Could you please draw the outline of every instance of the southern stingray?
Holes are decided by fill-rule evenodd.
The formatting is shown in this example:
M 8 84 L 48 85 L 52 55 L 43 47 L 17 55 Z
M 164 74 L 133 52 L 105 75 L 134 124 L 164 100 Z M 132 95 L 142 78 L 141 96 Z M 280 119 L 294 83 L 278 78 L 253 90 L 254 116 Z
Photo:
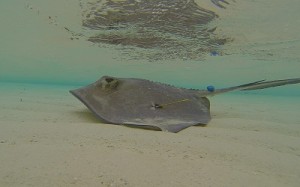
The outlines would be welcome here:
M 295 84 L 300 83 L 300 78 L 280 80 L 268 81 L 263 80 L 237 86 L 220 89 L 215 89 L 211 86 L 207 87 L 207 90 L 185 89 L 172 86 L 143 79 L 129 78 L 118 78 L 104 75 L 101 79 L 87 86 L 77 89 L 69 91 L 82 102 L 99 118 L 106 123 L 136 127 L 173 132 L 178 132 L 190 126 L 199 125 L 207 125 L 211 119 L 210 110 L 210 103 L 207 96 L 238 90 L 254 90 L 291 84 Z

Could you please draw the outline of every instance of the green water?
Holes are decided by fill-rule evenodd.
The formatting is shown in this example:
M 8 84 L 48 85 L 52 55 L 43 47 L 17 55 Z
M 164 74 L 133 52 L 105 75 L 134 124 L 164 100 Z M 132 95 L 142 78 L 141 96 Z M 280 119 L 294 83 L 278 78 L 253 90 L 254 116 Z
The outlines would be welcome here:
M 300 60 L 298 52 L 300 48 L 300 37 L 296 29 L 300 19 L 300 15 L 294 7 L 300 7 L 299 2 L 291 0 L 284 2 L 266 0 L 259 2 L 236 1 L 227 6 L 227 10 L 216 9 L 221 16 L 213 23 L 221 28 L 218 32 L 223 32 L 231 38 L 235 39 L 233 43 L 226 44 L 220 47 L 224 55 L 212 56 L 208 53 L 203 59 L 171 59 L 150 61 L 146 58 L 130 59 L 121 52 L 122 48 L 107 45 L 100 47 L 83 39 L 75 40 L 70 40 L 70 36 L 65 31 L 64 26 L 78 32 L 82 31 L 78 2 L 58 1 L 53 1 L 52 4 L 33 0 L 22 1 L 12 0 L 0 2 L 0 22 L 1 26 L 0 51 L 0 78 L 1 82 L 24 83 L 79 86 L 90 83 L 105 75 L 110 75 L 120 77 L 133 77 L 149 79 L 189 88 L 201 88 L 205 89 L 206 85 L 214 85 L 218 87 L 232 86 L 263 79 L 271 80 L 300 77 Z M 262 91 L 256 91 L 250 93 L 295 96 L 300 96 L 300 85 L 292 85 L 279 88 L 274 88 Z M 261 9 L 259 16 L 251 8 Z M 270 12 L 262 12 L 270 5 Z M 272 5 L 275 12 L 271 12 Z M 233 15 L 227 15 L 230 11 Z M 254 37 L 255 33 L 259 37 Z M 273 28 L 269 28 L 271 24 Z
M 269 80 L 300 78 L 300 0 L 225 0 L 230 3 L 223 9 L 217 7 L 208 0 L 194 0 L 200 5 L 216 13 L 219 17 L 210 23 L 209 28 L 216 26 L 215 36 L 229 38 L 233 40 L 216 48 L 220 55 L 211 56 L 209 50 L 201 51 L 203 55 L 185 56 L 177 55 L 177 58 L 170 58 L 162 53 L 156 60 L 147 56 L 155 57 L 159 49 L 145 49 L 141 51 L 136 48 L 128 50 L 124 47 L 105 44 L 99 46 L 69 32 L 65 28 L 77 34 L 81 33 L 93 35 L 95 33 L 82 27 L 82 9 L 79 4 L 103 0 L 0 0 L 0 186 L 100 186 L 195 186 L 299 186 L 300 160 L 300 125 L 300 84 L 247 92 L 233 92 L 210 97 L 212 119 L 207 128 L 191 127 L 176 134 L 143 130 L 104 124 L 77 99 L 70 94 L 69 90 L 77 88 L 95 81 L 104 75 L 143 78 L 188 88 L 206 89 L 206 85 L 213 85 L 217 88 L 233 86 L 264 79 Z M 187 53 L 193 47 L 187 46 L 186 50 L 180 49 Z M 198 46 L 197 39 L 194 46 Z

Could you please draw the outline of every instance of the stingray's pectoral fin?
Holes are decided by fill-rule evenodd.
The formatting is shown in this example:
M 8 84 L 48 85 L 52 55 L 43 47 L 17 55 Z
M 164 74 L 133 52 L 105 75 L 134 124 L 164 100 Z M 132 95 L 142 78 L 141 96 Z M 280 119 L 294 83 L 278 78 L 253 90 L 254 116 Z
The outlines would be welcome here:
M 146 129 L 149 130 L 162 131 L 176 133 L 191 126 L 195 126 L 196 124 L 198 127 L 198 124 L 193 123 L 187 123 L 169 124 L 170 125 L 164 124 L 155 124 L 155 123 L 152 125 L 137 124 L 131 123 L 123 123 L 122 125 L 129 127 L 136 128 Z M 204 126 L 207 124 L 199 124 L 200 126 Z
M 123 124 L 121 125 L 133 128 L 137 128 L 151 130 L 158 131 L 162 131 L 162 129 L 156 126 L 150 125 L 144 125 L 130 124 Z
M 212 92 L 208 91 L 203 92 L 199 93 L 204 96 L 209 96 L 224 93 L 232 91 L 241 90 L 241 91 L 254 90 L 269 88 L 274 87 L 286 85 L 291 84 L 296 84 L 300 83 L 300 78 L 296 78 L 294 79 L 277 80 L 271 81 L 267 81 L 263 80 L 250 83 L 237 86 L 233 87 L 226 88 L 222 89 L 218 89 Z
M 197 124 L 193 123 L 182 123 L 178 124 L 175 124 L 163 126 L 159 126 L 159 128 L 163 131 L 169 132 L 176 133 L 191 126 L 197 126 L 195 125 L 199 126 Z M 202 126 L 206 126 L 204 125 L 199 125 Z

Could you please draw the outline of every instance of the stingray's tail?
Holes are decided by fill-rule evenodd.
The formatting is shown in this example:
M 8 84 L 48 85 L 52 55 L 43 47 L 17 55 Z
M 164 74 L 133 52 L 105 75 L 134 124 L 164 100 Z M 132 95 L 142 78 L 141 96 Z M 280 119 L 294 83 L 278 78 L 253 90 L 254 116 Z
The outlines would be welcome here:
M 208 87 L 208 90 L 206 91 L 200 91 L 200 95 L 206 96 L 210 96 L 227 92 L 239 90 L 243 91 L 250 90 L 255 90 L 268 88 L 273 87 L 281 86 L 289 84 L 295 84 L 300 83 L 300 78 L 293 78 L 295 79 L 276 80 L 272 81 L 268 81 L 262 80 L 250 83 L 232 87 L 220 89 L 212 89 Z

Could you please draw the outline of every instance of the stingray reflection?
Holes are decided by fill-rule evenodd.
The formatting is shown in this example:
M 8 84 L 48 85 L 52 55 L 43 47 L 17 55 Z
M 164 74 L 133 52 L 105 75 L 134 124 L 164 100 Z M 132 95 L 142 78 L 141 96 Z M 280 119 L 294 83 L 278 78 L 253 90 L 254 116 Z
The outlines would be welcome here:
M 112 0 L 100 0 L 89 4 L 84 13 L 83 25 L 86 29 L 97 32 L 87 39 L 94 43 L 102 43 L 123 46 L 122 50 L 135 49 L 133 50 L 141 49 L 140 53 L 137 57 L 145 56 L 152 59 L 169 58 L 178 58 L 197 59 L 202 57 L 211 51 L 219 50 L 219 46 L 226 43 L 229 39 L 217 37 L 214 33 L 215 28 L 210 28 L 208 24 L 218 16 L 213 12 L 200 7 L 192 0 L 124 0 L 120 1 Z

